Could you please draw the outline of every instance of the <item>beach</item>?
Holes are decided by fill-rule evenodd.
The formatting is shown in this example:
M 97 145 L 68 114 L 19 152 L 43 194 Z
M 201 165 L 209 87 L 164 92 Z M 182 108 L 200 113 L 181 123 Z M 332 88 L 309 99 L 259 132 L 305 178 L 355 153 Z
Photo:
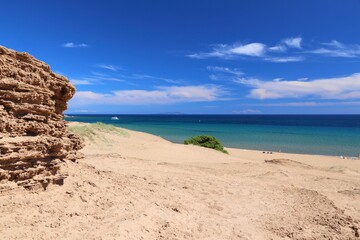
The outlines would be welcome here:
M 213 115 L 193 114 L 174 115 L 168 114 L 121 114 L 117 115 L 95 114 L 90 115 L 70 115 L 64 118 L 68 121 L 72 121 L 92 123 L 99 122 L 136 131 L 144 132 L 159 136 L 174 143 L 183 143 L 184 140 L 196 135 L 209 135 L 218 138 L 226 147 L 257 150 L 317 155 L 357 157 L 360 152 L 360 115 L 291 115 L 287 114 L 277 115 L 231 115 L 211 114 Z M 111 120 L 115 116 L 118 120 Z
M 242 1 L 227 0 L 199 1 L 99 1 L 40 1 L 16 0 L 1 3 L 0 78 L 0 240 L 310 240 L 360 240 L 360 0 L 346 1 L 266 1 L 262 0 Z
M 0 215 L 1 213 L 0 231 L 2 239 L 260 239 L 359 239 L 360 207 L 358 199 L 360 195 L 360 161 L 328 156 L 280 153 L 228 148 L 229 155 L 214 150 L 190 145 L 176 144 L 150 134 L 104 125 L 72 122 L 68 123 L 70 130 L 85 138 L 85 147 L 81 151 L 86 157 L 76 162 L 67 161 L 62 164 L 61 170 L 68 175 L 63 186 L 51 185 L 45 191 L 40 189 L 30 191 L 18 188 L 0 193 Z

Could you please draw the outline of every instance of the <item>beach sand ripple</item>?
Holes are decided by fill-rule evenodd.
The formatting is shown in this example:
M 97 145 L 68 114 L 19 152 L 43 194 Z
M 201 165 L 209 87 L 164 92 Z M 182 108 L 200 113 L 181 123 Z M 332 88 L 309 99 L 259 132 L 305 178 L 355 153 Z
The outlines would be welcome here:
M 260 151 L 228 149 L 229 155 L 209 149 L 188 145 L 174 144 L 156 136 L 123 129 L 114 133 L 111 129 L 98 130 L 87 124 L 71 123 L 72 127 L 76 126 L 90 128 L 85 137 L 86 146 L 82 151 L 86 157 L 77 163 L 66 162 L 64 168 L 70 174 L 62 187 L 51 186 L 45 191 L 30 191 L 16 188 L 0 195 L 0 231 L 2 239 L 257 239 L 359 239 L 360 206 L 358 201 L 360 185 L 359 176 L 352 173 L 360 171 L 360 162 L 341 159 L 334 157 L 277 153 L 273 153 L 271 159 Z M 334 169 L 347 169 L 347 171 L 334 171 Z

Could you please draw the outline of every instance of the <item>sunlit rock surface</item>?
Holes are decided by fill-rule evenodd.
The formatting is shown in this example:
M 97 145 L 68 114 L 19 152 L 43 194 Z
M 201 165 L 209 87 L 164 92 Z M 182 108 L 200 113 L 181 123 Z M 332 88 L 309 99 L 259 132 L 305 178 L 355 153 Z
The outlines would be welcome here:
M 26 53 L 20 53 L 0 46 L 0 185 L 10 181 L 15 182 L 19 185 L 30 188 L 41 184 L 44 188 L 50 183 L 62 184 L 66 174 L 61 173 L 60 168 L 62 163 L 65 159 L 74 160 L 82 156 L 76 151 L 82 148 L 82 142 L 77 136 L 68 132 L 63 117 L 63 113 L 67 108 L 67 102 L 75 93 L 75 87 L 64 77 L 52 72 L 49 66 Z

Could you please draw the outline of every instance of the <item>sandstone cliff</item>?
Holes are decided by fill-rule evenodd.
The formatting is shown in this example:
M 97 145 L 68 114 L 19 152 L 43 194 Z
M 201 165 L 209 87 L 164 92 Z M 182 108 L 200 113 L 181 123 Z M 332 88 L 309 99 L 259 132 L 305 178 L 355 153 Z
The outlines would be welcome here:
M 67 108 L 67 101 L 75 94 L 75 89 L 66 78 L 52 72 L 49 66 L 26 53 L 20 53 L 0 46 L 0 184 L 9 181 L 15 182 L 19 185 L 30 188 L 41 183 L 45 187 L 50 183 L 62 184 L 65 176 L 59 170 L 63 160 L 67 159 L 72 160 L 81 157 L 77 151 L 82 148 L 82 143 L 77 136 L 68 132 L 63 117 L 63 113 Z

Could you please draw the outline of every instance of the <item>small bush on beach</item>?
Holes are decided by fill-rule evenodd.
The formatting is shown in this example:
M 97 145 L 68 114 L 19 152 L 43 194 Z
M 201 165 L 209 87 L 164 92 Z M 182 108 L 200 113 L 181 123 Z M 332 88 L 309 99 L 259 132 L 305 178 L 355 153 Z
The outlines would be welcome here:
M 192 137 L 184 141 L 184 144 L 188 145 L 189 144 L 197 145 L 200 146 L 217 150 L 218 151 L 220 151 L 224 153 L 228 153 L 224 148 L 224 147 L 220 142 L 219 140 L 212 136 L 203 135 L 199 135 L 199 136 Z

